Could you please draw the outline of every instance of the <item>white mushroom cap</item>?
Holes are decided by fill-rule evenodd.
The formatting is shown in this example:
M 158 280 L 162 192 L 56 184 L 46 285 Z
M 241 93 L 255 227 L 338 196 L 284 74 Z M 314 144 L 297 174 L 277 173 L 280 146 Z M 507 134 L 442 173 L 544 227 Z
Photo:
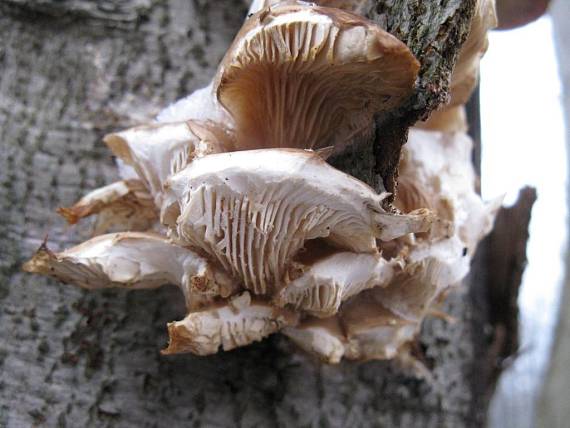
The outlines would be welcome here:
M 132 166 L 153 196 L 158 207 L 162 206 L 162 197 L 163 185 L 167 178 L 183 168 L 196 157 L 203 156 L 211 152 L 217 152 L 225 150 L 224 143 L 230 140 L 224 138 L 224 131 L 212 124 L 189 121 L 174 123 L 146 125 L 133 128 L 117 133 L 107 135 L 104 140 L 114 154 L 128 164 Z
M 135 289 L 154 288 L 162 285 L 171 284 L 179 285 L 187 298 L 189 307 L 194 306 L 190 296 L 203 293 L 212 294 L 215 289 L 219 295 L 227 296 L 235 290 L 235 283 L 222 272 L 211 266 L 208 261 L 191 250 L 173 244 L 163 237 L 154 234 L 134 232 L 101 235 L 60 253 L 53 253 L 44 246 L 23 266 L 25 271 L 44 274 L 54 277 L 63 282 L 67 282 L 89 289 L 116 287 Z
M 306 241 L 324 237 L 330 244 L 349 251 L 376 253 L 375 237 L 387 240 L 410 233 L 428 230 L 433 218 L 426 209 L 407 215 L 389 214 L 382 209 L 382 201 L 387 194 L 379 194 L 363 183 L 333 168 L 313 152 L 298 150 L 266 149 L 209 155 L 194 161 L 183 170 L 169 179 L 166 186 L 168 200 L 176 200 L 179 217 L 175 226 L 180 242 L 203 250 L 257 294 L 263 294 L 281 285 L 293 256 L 301 249 Z M 176 208 L 170 207 L 167 211 L 174 212 Z
M 241 295 L 234 298 L 227 303 L 217 305 L 201 311 L 191 313 L 181 321 L 169 323 L 168 328 L 170 339 L 168 348 L 162 351 L 163 354 L 170 354 L 191 352 L 197 355 L 209 355 L 218 352 L 220 347 L 226 351 L 258 341 L 288 325 L 295 325 L 298 320 L 298 314 L 279 308 L 274 307 L 264 302 L 253 300 L 247 291 Z
M 501 204 L 502 198 L 487 203 L 483 202 L 475 190 L 477 179 L 471 162 L 472 140 L 464 133 L 443 133 L 412 128 L 409 133 L 408 142 L 404 147 L 402 161 L 399 168 L 400 184 L 398 195 L 395 204 L 404 210 L 416 210 L 419 206 L 430 208 L 439 218 L 452 222 L 458 236 L 472 256 L 479 240 L 491 230 L 496 213 Z M 401 205 L 401 200 L 408 200 L 407 204 Z
M 247 149 L 270 147 L 320 148 L 333 145 L 338 152 L 357 135 L 370 129 L 374 114 L 397 107 L 411 94 L 417 73 L 419 64 L 404 44 L 365 18 L 337 9 L 306 5 L 280 4 L 261 11 L 248 19 L 222 62 L 214 83 L 214 88 L 221 104 L 232 114 L 236 125 L 238 148 Z
M 158 213 L 152 197 L 144 185 L 140 180 L 133 179 L 119 181 L 90 192 L 71 207 L 59 208 L 58 212 L 71 224 L 75 224 L 81 219 L 98 213 L 97 221 L 94 230 L 95 235 L 101 234 L 115 227 L 119 227 L 124 230 L 143 231 L 150 229 L 158 219 Z
M 160 112 L 157 117 L 157 121 L 161 123 L 172 123 L 189 121 L 208 122 L 216 123 L 222 125 L 226 128 L 230 129 L 234 126 L 231 117 L 219 103 L 213 91 L 212 82 L 207 86 L 197 90 L 188 96 L 177 101 Z

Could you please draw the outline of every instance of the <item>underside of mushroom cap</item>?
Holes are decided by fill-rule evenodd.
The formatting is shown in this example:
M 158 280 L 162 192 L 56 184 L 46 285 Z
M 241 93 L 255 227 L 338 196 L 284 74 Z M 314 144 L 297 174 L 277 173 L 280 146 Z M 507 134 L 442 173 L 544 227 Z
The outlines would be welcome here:
M 360 14 L 367 2 L 366 0 L 316 0 L 318 1 L 309 2 L 316 5 L 330 8 L 334 8 Z M 289 0 L 285 2 L 281 0 L 253 0 L 250 5 L 248 12 L 248 17 L 268 7 L 275 7 L 281 3 L 298 4 L 302 4 L 302 1 Z
M 175 207 L 168 208 L 170 212 L 178 211 L 176 224 L 169 224 L 171 228 L 176 227 L 177 239 L 183 244 L 199 248 L 212 257 L 229 272 L 242 280 L 247 288 L 260 295 L 282 286 L 290 262 L 307 241 L 322 238 L 335 247 L 356 252 L 377 253 L 375 238 L 390 239 L 410 233 L 427 231 L 434 218 L 425 210 L 406 215 L 398 215 L 385 212 L 381 206 L 386 194 L 378 194 L 367 185 L 331 167 L 314 152 L 290 149 L 264 149 L 211 155 L 198 159 L 168 180 L 166 198 L 177 201 Z
M 232 115 L 236 123 L 237 147 L 241 149 L 272 147 L 318 148 L 333 145 L 338 152 L 357 135 L 370 129 L 374 114 L 397 107 L 411 94 L 419 66 L 405 44 L 366 19 L 342 10 L 305 4 L 299 5 L 284 4 L 265 9 L 249 18 L 223 60 L 213 85 L 221 103 Z
M 292 308 L 319 317 L 329 317 L 336 314 L 342 302 L 367 289 L 387 286 L 401 266 L 401 261 L 397 259 L 385 260 L 378 254 L 359 254 L 348 252 L 338 252 L 334 254 L 324 258 L 305 268 L 305 272 L 298 278 L 292 281 L 280 291 L 275 301 L 278 305 Z
M 127 232 L 107 234 L 95 237 L 79 245 L 59 253 L 52 252 L 44 244 L 37 252 L 23 267 L 24 271 L 44 274 L 54 277 L 63 282 L 70 283 L 89 289 L 116 287 L 134 289 L 153 288 L 169 284 L 179 285 L 186 296 L 188 308 L 199 306 L 205 298 L 215 295 L 228 296 L 234 292 L 236 283 L 225 274 L 213 266 L 204 258 L 191 250 L 175 245 L 165 238 L 151 233 Z

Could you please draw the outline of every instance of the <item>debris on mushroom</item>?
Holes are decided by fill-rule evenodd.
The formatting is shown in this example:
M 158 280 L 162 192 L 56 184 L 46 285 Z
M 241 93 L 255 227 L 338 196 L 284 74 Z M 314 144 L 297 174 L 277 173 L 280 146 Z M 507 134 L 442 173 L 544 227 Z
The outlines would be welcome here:
M 292 258 L 303 246 L 306 240 L 324 238 L 334 246 L 350 251 L 376 253 L 376 238 L 387 241 L 409 233 L 428 231 L 434 217 L 424 208 L 405 215 L 389 213 L 382 208 L 382 201 L 388 194 L 378 194 L 367 185 L 333 168 L 313 152 L 301 150 L 266 149 L 216 154 L 197 159 L 180 172 L 171 176 L 166 185 L 169 200 L 175 200 L 178 208 L 167 208 L 179 213 L 176 223 L 167 225 L 176 232 L 177 242 L 202 250 L 244 283 L 245 287 L 257 294 L 265 294 L 281 287 Z
M 162 351 L 163 354 L 185 353 L 189 352 L 199 355 L 206 355 L 215 354 L 221 348 L 226 351 L 258 341 L 286 326 L 295 325 L 298 319 L 298 313 L 275 307 L 265 302 L 252 299 L 250 293 L 246 291 L 240 295 L 231 299 L 227 303 L 219 304 L 197 312 L 191 312 L 181 321 L 169 323 L 168 330 L 170 338 L 168 348 Z
M 158 213 L 152 197 L 144 185 L 140 180 L 132 179 L 119 181 L 95 190 L 86 195 L 71 207 L 63 207 L 58 209 L 58 213 L 64 217 L 70 224 L 76 224 L 80 219 L 97 214 L 97 219 L 94 229 L 95 236 L 115 228 L 132 231 L 147 231 L 158 221 Z
M 273 7 L 264 9 L 247 20 L 221 64 L 214 82 L 214 89 L 221 103 L 231 114 L 234 119 L 239 149 L 251 149 L 269 147 L 291 147 L 309 149 L 332 146 L 339 152 L 357 135 L 370 129 L 373 115 L 398 107 L 411 94 L 420 64 L 403 43 L 368 20 L 357 15 L 337 9 L 301 4 L 280 4 Z

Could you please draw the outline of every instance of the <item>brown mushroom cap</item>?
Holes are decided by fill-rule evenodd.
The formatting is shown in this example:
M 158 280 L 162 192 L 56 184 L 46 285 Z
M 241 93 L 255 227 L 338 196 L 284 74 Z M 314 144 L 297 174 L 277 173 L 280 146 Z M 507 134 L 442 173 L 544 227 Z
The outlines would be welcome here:
M 369 129 L 374 114 L 395 108 L 411 94 L 419 64 L 405 45 L 373 23 L 352 13 L 336 9 L 303 4 L 299 5 L 281 5 L 258 12 L 247 21 L 222 62 L 214 83 L 216 94 L 221 103 L 234 117 L 238 149 L 264 148 L 268 147 L 317 148 L 333 145 L 338 152 L 356 136 Z

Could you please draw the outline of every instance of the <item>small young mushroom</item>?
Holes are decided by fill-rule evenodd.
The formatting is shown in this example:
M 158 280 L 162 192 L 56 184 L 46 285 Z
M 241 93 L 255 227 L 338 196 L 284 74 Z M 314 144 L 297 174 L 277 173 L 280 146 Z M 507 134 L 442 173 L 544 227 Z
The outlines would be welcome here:
M 221 64 L 214 81 L 214 89 L 221 103 L 234 118 L 238 149 L 281 147 L 313 149 L 329 146 L 340 152 L 357 135 L 370 129 L 374 115 L 397 107 L 411 94 L 419 67 L 419 63 L 404 44 L 366 18 L 338 9 L 302 4 L 281 4 L 261 10 L 246 21 Z
M 140 231 L 147 231 L 158 221 L 158 213 L 153 199 L 142 181 L 135 179 L 119 181 L 95 190 L 85 196 L 71 207 L 59 208 L 58 213 L 64 217 L 70 224 L 76 224 L 80 219 L 97 214 L 97 220 L 94 230 L 95 236 L 104 233 L 115 227 L 119 227 L 123 230 Z
M 257 294 L 271 293 L 281 287 L 292 259 L 308 240 L 323 238 L 332 245 L 347 251 L 377 253 L 376 238 L 387 241 L 409 233 L 428 231 L 433 219 L 428 210 L 417 210 L 406 215 L 393 214 L 383 211 L 382 202 L 387 193 L 377 194 L 372 188 L 350 176 L 334 169 L 313 152 L 293 149 L 266 149 L 208 155 L 196 160 L 178 173 L 170 177 L 166 184 L 166 198 L 174 203 L 165 210 L 171 214 L 167 218 L 177 218 L 176 223 L 167 225 L 176 232 L 178 242 L 202 250 L 244 283 L 245 287 Z

